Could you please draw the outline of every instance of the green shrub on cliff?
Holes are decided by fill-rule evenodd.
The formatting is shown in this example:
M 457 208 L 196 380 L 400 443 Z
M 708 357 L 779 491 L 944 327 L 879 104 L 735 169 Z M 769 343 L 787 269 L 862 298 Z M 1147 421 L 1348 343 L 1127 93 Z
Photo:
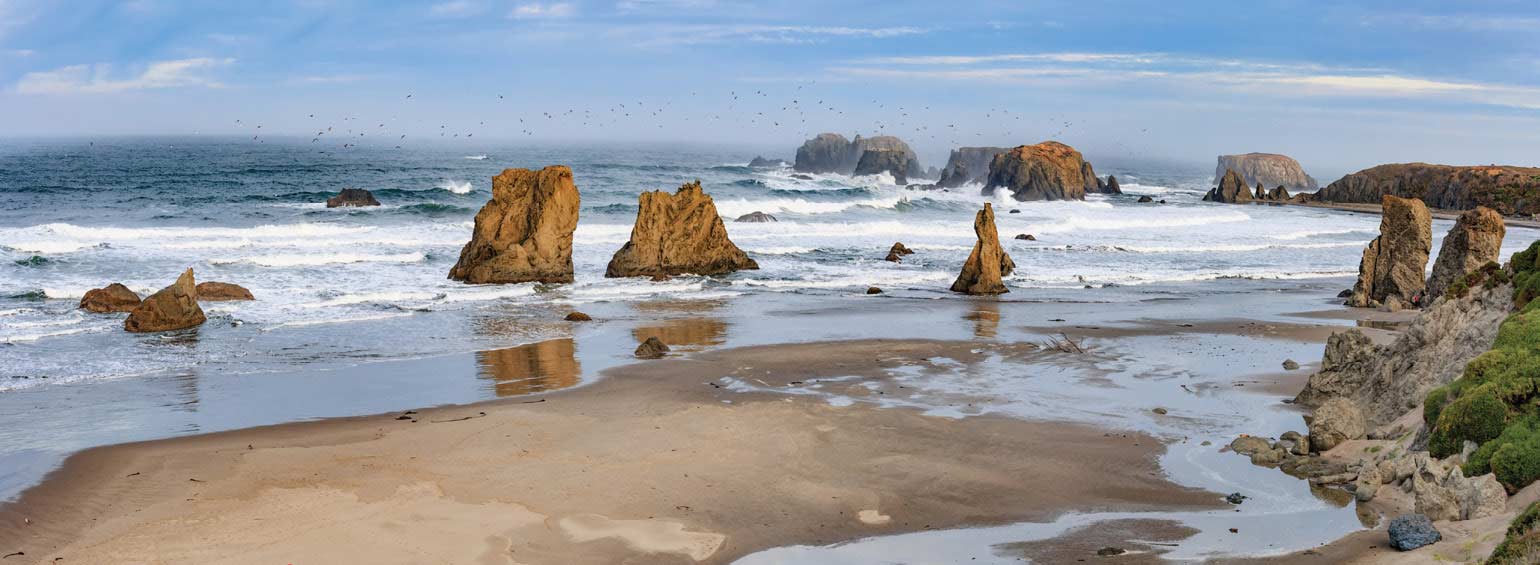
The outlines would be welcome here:
M 1535 302 L 1524 307 L 1521 311 L 1510 316 L 1502 322 L 1493 345 L 1493 349 L 1523 349 L 1533 353 L 1539 351 L 1536 346 L 1540 346 L 1540 302 Z
M 1526 416 L 1515 420 L 1508 425 L 1497 438 L 1481 445 L 1470 457 L 1462 468 L 1466 476 L 1474 477 L 1493 472 L 1491 461 L 1496 451 L 1503 446 L 1513 444 L 1519 444 L 1534 441 L 1540 441 L 1540 417 L 1534 416 Z
M 1511 522 L 1503 542 L 1497 546 L 1486 561 L 1486 565 L 1525 565 L 1540 563 L 1540 502 L 1532 504 Z
M 1498 481 L 1511 493 L 1515 492 L 1540 478 L 1540 434 L 1532 434 L 1518 441 L 1500 444 L 1491 457 L 1490 466 Z
M 1446 405 L 1433 428 L 1429 441 L 1429 451 L 1435 456 L 1441 458 L 1460 453 L 1464 442 L 1468 440 L 1480 444 L 1495 439 L 1501 435 L 1507 420 L 1507 406 L 1491 391 L 1486 389 L 1490 383 L 1457 398 Z
M 1528 248 L 1513 255 L 1510 261 L 1510 267 L 1513 272 L 1514 292 L 1514 303 L 1516 307 L 1523 308 L 1533 299 L 1540 296 L 1540 240 Z

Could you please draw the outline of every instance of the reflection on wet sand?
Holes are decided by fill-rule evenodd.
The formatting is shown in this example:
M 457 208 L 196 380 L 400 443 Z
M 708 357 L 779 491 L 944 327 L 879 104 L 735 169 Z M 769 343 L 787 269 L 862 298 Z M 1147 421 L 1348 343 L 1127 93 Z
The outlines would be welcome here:
M 963 317 L 974 322 L 974 336 L 980 338 L 992 338 L 996 337 L 1000 320 L 999 303 L 991 301 L 977 301 L 974 305 L 974 309 Z
M 633 329 L 633 335 L 639 342 L 651 337 L 657 337 L 671 347 L 693 348 L 697 349 L 709 346 L 719 345 L 725 342 L 728 324 L 721 320 L 713 318 L 684 318 L 671 320 L 659 324 L 640 326 Z
M 573 339 L 561 338 L 508 348 L 476 352 L 478 376 L 493 381 L 495 394 L 499 397 L 515 396 L 566 388 L 578 383 L 582 368 L 575 357 L 576 347 Z

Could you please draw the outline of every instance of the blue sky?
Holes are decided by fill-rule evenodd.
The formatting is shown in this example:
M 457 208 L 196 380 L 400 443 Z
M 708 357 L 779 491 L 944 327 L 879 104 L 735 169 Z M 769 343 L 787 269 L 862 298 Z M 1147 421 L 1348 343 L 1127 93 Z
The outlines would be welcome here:
M 928 156 L 958 145 L 1013 145 L 1057 138 L 1091 154 L 1206 161 L 1223 152 L 1270 151 L 1292 154 L 1312 168 L 1341 171 L 1401 161 L 1540 165 L 1540 19 L 1540 2 L 1101 2 L 1093 1 L 927 2 L 735 2 L 724 0 L 450 0 L 438 2 L 287 1 L 259 2 L 0 0 L 0 135 L 218 134 L 312 136 L 330 126 L 333 143 L 346 131 L 365 144 L 423 143 L 471 139 L 689 141 L 783 147 L 786 158 L 801 139 L 821 131 L 900 135 Z

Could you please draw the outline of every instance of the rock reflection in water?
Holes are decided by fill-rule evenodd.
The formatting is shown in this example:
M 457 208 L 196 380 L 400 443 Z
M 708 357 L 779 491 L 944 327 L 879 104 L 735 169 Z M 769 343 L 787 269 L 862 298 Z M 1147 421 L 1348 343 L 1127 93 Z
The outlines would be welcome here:
M 688 349 L 719 345 L 725 342 L 728 326 L 726 322 L 713 318 L 685 318 L 670 320 L 659 324 L 639 326 L 633 330 L 633 335 L 639 343 L 654 335 L 671 347 Z
M 493 381 L 494 393 L 499 397 L 515 396 L 548 391 L 569 387 L 578 383 L 582 370 L 575 356 L 576 348 L 574 340 L 566 337 L 503 349 L 476 352 L 479 377 Z
M 999 304 L 993 300 L 976 302 L 972 311 L 964 315 L 964 319 L 974 321 L 974 336 L 980 338 L 992 338 L 996 337 L 1000 320 Z

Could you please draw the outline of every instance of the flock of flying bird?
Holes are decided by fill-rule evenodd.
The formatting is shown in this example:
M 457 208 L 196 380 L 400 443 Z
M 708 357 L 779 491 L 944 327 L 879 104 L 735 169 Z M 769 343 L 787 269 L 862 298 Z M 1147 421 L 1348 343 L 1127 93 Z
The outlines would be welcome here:
M 533 112 L 529 119 L 516 116 L 519 136 L 532 137 L 540 130 L 569 132 L 575 126 L 599 132 L 619 126 L 666 128 L 665 118 L 688 124 L 693 119 L 711 123 L 713 127 L 787 128 L 805 138 L 830 129 L 829 122 L 851 122 L 856 117 L 817 96 L 812 96 L 799 85 L 783 99 L 775 102 L 765 90 L 749 92 L 728 91 L 717 110 L 703 111 L 710 102 L 697 92 L 690 92 L 686 111 L 677 110 L 672 100 L 649 103 L 644 100 L 613 104 L 606 107 Z M 899 106 L 889 109 L 886 103 L 873 99 L 863 113 L 875 115 L 870 124 L 877 134 L 948 144 L 952 147 L 983 144 L 987 132 L 975 131 L 969 137 L 956 122 L 932 126 L 916 117 L 931 112 L 931 106 L 911 107 Z M 410 135 L 390 128 L 394 118 L 369 125 L 358 116 L 344 116 L 339 123 L 317 126 L 309 141 L 321 152 L 358 148 L 361 143 L 384 139 L 382 144 L 400 149 Z M 1041 121 L 1024 119 L 1024 114 L 1005 108 L 990 108 L 982 114 L 982 124 L 993 130 L 987 134 L 991 138 L 999 136 L 1014 143 L 1060 139 L 1076 124 L 1061 114 L 1049 115 Z M 471 139 L 479 132 L 485 132 L 486 121 L 478 121 L 474 127 L 451 127 L 446 123 L 437 124 L 437 137 Z M 1054 131 L 1051 135 L 1036 140 L 1018 140 L 1014 134 L 1017 130 Z M 263 126 L 235 119 L 238 128 L 253 127 L 252 142 L 265 143 Z M 413 94 L 405 94 L 402 103 L 414 103 Z M 504 94 L 496 97 L 499 104 L 507 100 Z M 316 114 L 310 113 L 305 119 L 316 120 Z

